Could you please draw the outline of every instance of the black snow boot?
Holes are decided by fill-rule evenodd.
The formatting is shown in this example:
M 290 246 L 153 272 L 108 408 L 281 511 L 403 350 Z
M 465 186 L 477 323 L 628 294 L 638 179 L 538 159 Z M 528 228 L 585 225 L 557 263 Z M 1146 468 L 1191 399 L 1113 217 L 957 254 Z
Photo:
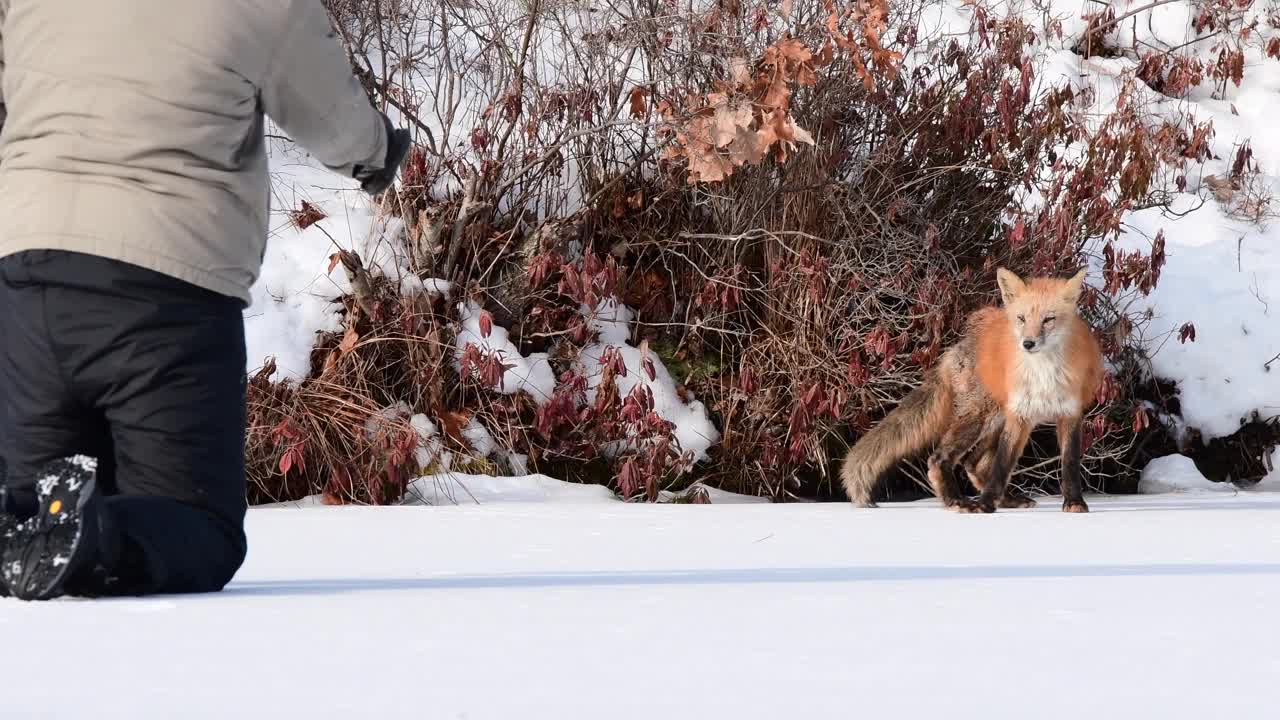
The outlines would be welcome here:
M 7 487 L 7 465 L 3 457 L 0 457 L 0 558 L 2 558 L 9 545 L 11 539 L 15 534 L 20 523 L 34 515 L 38 506 L 34 492 L 24 492 Z M 0 575 L 0 597 L 9 597 L 8 585 Z
M 26 600 L 46 600 L 69 593 L 67 585 L 91 573 L 99 563 L 99 513 L 100 499 L 96 490 L 96 460 L 83 455 L 53 461 L 44 466 L 36 476 L 37 507 L 34 515 L 16 525 L 0 559 L 0 579 L 14 597 Z
M 16 531 L 19 521 L 17 517 L 3 510 L 3 502 L 6 491 L 5 487 L 0 487 L 0 558 L 2 558 L 8 547 L 11 538 Z M 9 596 L 7 584 L 0 574 L 0 598 Z

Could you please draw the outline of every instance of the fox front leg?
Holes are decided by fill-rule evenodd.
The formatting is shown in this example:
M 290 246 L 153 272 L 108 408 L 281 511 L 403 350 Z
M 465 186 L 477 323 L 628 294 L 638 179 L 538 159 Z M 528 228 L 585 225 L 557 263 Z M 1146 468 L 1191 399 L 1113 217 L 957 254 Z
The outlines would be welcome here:
M 1061 456 L 1060 486 L 1063 499 L 1063 512 L 1082 513 L 1088 512 L 1089 508 L 1083 497 L 1080 468 L 1082 453 L 1081 418 L 1070 418 L 1057 421 L 1057 431 Z
M 964 461 L 964 468 L 975 489 L 980 493 L 985 489 L 986 482 L 996 458 L 996 448 L 1003 430 L 1003 416 L 997 414 L 988 420 L 982 434 Z M 1005 489 L 996 504 L 998 508 L 1007 509 L 1031 508 L 1036 506 L 1036 501 L 1007 481 Z

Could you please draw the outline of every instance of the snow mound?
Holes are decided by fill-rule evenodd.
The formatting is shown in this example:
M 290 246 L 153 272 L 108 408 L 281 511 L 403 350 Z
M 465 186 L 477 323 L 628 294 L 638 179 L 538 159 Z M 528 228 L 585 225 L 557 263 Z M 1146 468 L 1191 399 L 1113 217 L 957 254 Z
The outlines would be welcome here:
M 548 401 L 554 394 L 556 379 L 546 353 L 534 353 L 525 357 L 509 339 L 508 330 L 494 323 L 487 338 L 483 332 L 482 323 L 483 309 L 473 301 L 458 303 L 457 309 L 463 326 L 457 336 L 454 367 L 461 371 L 463 357 L 468 345 L 473 345 L 487 355 L 496 354 L 503 364 L 513 366 L 504 372 L 499 386 L 493 389 L 503 394 L 510 395 L 524 390 L 540 405 Z
M 569 483 L 540 474 L 500 477 L 459 473 L 441 473 L 416 479 L 410 485 L 405 505 L 434 505 L 514 503 L 598 503 L 615 501 L 615 495 L 605 486 Z
M 1173 223 L 1156 209 L 1130 213 L 1127 249 L 1145 247 L 1161 226 L 1165 231 L 1168 260 L 1155 291 L 1141 303 L 1154 314 L 1148 328 L 1154 374 L 1177 382 L 1185 424 L 1199 429 L 1206 440 L 1234 433 L 1257 412 L 1262 418 L 1280 414 L 1280 360 L 1271 360 L 1280 354 L 1280 321 L 1270 314 L 1273 304 L 1280 313 L 1280 225 L 1264 230 L 1227 217 L 1213 200 Z M 1193 196 L 1183 196 L 1175 200 L 1174 211 L 1190 211 L 1201 202 Z M 1180 342 L 1178 332 L 1185 322 L 1195 327 L 1195 341 Z M 1280 170 L 1280 153 L 1276 154 L 1274 167 Z M 1280 116 L 1280 91 L 1274 116 Z
M 1154 459 L 1143 469 L 1137 491 L 1142 494 L 1155 494 L 1193 492 L 1233 492 L 1237 489 L 1231 484 L 1210 481 L 1201 474 L 1191 459 L 1179 454 L 1175 454 Z
M 627 372 L 614 378 L 620 398 L 626 398 L 639 383 L 645 385 L 652 394 L 655 410 L 661 417 L 675 425 L 674 434 L 682 450 L 692 452 L 695 463 L 707 459 L 707 450 L 720 439 L 720 434 L 710 419 L 705 406 L 690 393 L 686 393 L 688 401 L 683 400 L 670 373 L 655 353 L 648 354 L 655 375 L 651 380 L 644 366 L 642 351 L 628 342 L 633 314 L 629 307 L 613 299 L 606 299 L 595 308 L 581 309 L 590 327 L 598 333 L 598 342 L 584 347 L 579 355 L 578 364 L 588 382 L 586 396 L 587 403 L 593 403 L 603 375 L 601 360 L 609 348 L 615 348 L 625 364 Z

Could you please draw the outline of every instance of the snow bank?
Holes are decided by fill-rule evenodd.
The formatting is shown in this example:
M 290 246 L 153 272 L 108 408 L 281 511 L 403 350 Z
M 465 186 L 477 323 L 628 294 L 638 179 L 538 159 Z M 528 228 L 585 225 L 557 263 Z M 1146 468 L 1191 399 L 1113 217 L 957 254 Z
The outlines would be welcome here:
M 542 474 L 530 473 L 508 476 L 495 476 L 444 471 L 417 478 L 410 483 L 406 497 L 401 504 L 407 506 L 428 506 L 520 504 L 576 505 L 626 504 L 606 486 L 566 482 Z M 670 504 L 682 498 L 695 488 L 705 492 L 713 505 L 770 504 L 767 498 L 737 494 L 697 483 L 682 492 L 661 491 L 657 504 Z M 287 508 L 298 509 L 326 507 L 318 494 L 298 501 L 264 504 L 257 508 Z
M 603 375 L 601 359 L 609 348 L 615 348 L 626 365 L 626 374 L 617 376 L 615 381 L 620 398 L 626 398 L 639 383 L 645 385 L 653 395 L 655 412 L 675 426 L 674 435 L 683 451 L 692 451 L 695 463 L 706 459 L 708 449 L 720 439 L 720 434 L 708 416 L 705 406 L 688 392 L 688 402 L 681 399 L 670 373 L 654 353 L 649 354 L 655 377 L 651 380 L 644 367 L 641 350 L 627 342 L 630 335 L 629 325 L 633 317 L 631 309 L 613 299 L 607 299 L 594 308 L 582 308 L 590 327 L 598 333 L 598 342 L 584 347 L 578 359 L 579 365 L 588 382 L 586 397 L 588 403 L 593 403 Z
M 1138 492 L 1144 494 L 1156 494 L 1186 492 L 1233 492 L 1237 489 L 1231 483 L 1221 483 L 1210 481 L 1201 474 L 1191 459 L 1179 454 L 1152 459 L 1143 470 L 1138 486 Z
M 1226 217 L 1212 199 L 1208 204 L 1172 224 L 1155 209 L 1129 214 L 1131 247 L 1143 247 L 1159 227 L 1165 228 L 1168 260 L 1157 288 L 1141 305 L 1154 313 L 1148 328 L 1154 373 L 1178 383 L 1184 422 L 1201 430 L 1207 440 L 1235 432 L 1256 411 L 1264 418 L 1280 413 L 1280 360 L 1274 360 L 1280 353 L 1280 227 L 1262 230 Z M 1195 342 L 1180 342 L 1178 332 L 1185 322 L 1195 327 Z M 1190 210 L 1199 201 L 1186 195 L 1175 200 L 1175 209 Z M 1280 94 L 1277 94 L 1276 117 L 1280 117 Z M 1280 170 L 1280 154 L 1274 166 Z
M 540 503 L 598 503 L 615 501 L 615 495 L 605 486 L 568 483 L 538 473 L 517 477 L 498 477 L 457 473 L 442 473 L 419 478 L 411 483 L 405 505 L 450 505 L 462 503 L 478 503 L 482 504 L 531 502 Z
M 447 292 L 447 284 L 425 283 L 410 272 L 402 243 L 403 224 L 394 218 L 379 219 L 373 202 L 356 184 L 321 167 L 299 148 L 274 138 L 270 142 L 272 206 L 271 228 L 260 276 L 251 289 L 252 305 L 245 312 L 248 372 L 258 370 L 269 356 L 276 358 L 279 379 L 302 379 L 310 370 L 310 355 L 318 333 L 339 330 L 340 320 L 334 300 L 351 290 L 345 274 L 340 268 L 328 273 L 329 257 L 340 250 L 357 251 L 366 267 L 400 284 L 407 291 Z M 304 200 L 326 216 L 303 230 L 295 226 L 288 213 L 300 209 Z

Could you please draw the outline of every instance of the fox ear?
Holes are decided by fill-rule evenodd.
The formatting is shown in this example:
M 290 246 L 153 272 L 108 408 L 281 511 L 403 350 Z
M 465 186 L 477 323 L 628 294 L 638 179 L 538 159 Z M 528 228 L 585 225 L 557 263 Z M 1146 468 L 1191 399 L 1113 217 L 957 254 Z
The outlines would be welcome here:
M 1087 272 L 1087 268 L 1083 268 L 1067 281 L 1066 291 L 1064 296 L 1068 303 L 1074 306 L 1078 302 L 1083 290 L 1083 285 Z
M 996 272 L 997 281 L 1001 294 L 1003 302 L 1008 305 L 1011 302 L 1026 289 L 1025 282 L 1014 273 L 1000 266 Z

